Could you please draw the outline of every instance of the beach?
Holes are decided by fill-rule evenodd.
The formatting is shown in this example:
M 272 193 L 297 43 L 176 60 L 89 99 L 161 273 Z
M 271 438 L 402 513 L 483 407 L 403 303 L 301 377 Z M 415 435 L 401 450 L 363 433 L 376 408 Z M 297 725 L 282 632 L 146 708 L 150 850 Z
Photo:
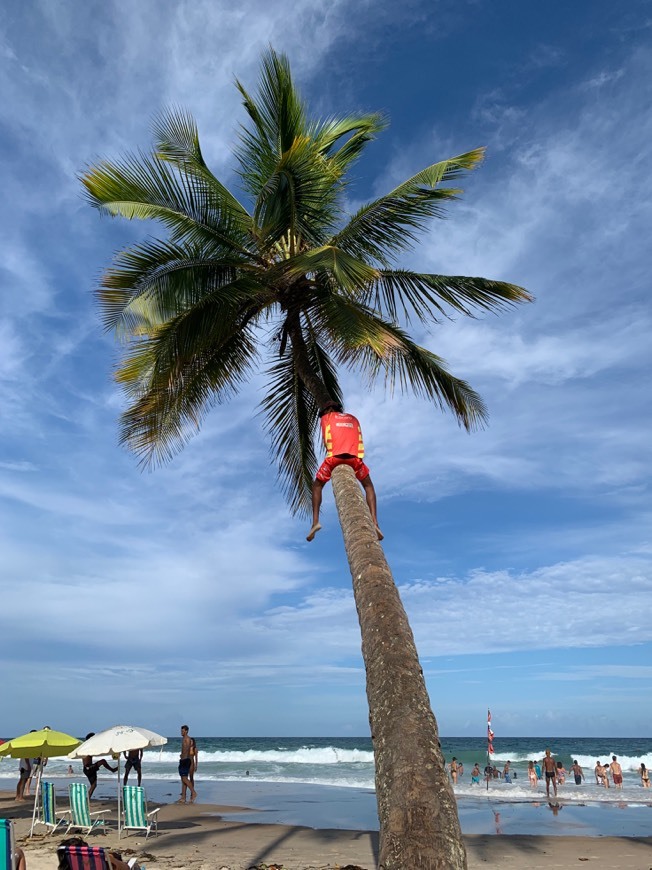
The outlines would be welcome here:
M 262 809 L 243 805 L 201 803 L 191 804 L 160 803 L 159 832 L 145 840 L 143 835 L 131 834 L 117 839 L 117 807 L 115 799 L 93 801 L 93 809 L 109 809 L 110 828 L 107 833 L 95 832 L 85 838 L 87 842 L 119 850 L 125 859 L 136 857 L 151 870 L 152 866 L 165 870 L 245 870 L 268 867 L 289 870 L 334 870 L 345 867 L 372 870 L 376 868 L 377 832 L 261 822 Z M 500 810 L 492 810 L 493 833 L 464 835 L 470 870 L 495 867 L 510 870 L 588 866 L 629 870 L 648 870 L 652 865 L 652 837 L 621 833 L 617 836 L 583 835 L 572 816 L 563 817 L 565 812 L 574 808 L 561 805 L 562 811 L 550 812 L 547 805 L 527 806 L 499 804 Z M 34 838 L 28 837 L 32 810 L 32 802 L 16 803 L 12 792 L 0 792 L 0 816 L 14 819 L 18 844 L 25 850 L 28 870 L 53 870 L 57 867 L 56 847 L 64 837 L 61 829 L 54 835 L 46 836 L 42 825 L 36 826 Z M 533 811 L 542 820 L 555 819 L 558 833 L 520 835 L 518 818 Z M 609 830 L 614 822 L 611 818 L 607 827 L 599 821 L 604 815 L 605 807 L 583 807 L 593 820 L 584 830 Z M 321 789 L 314 789 L 314 804 L 325 806 Z M 617 818 L 627 819 L 627 812 L 612 808 Z M 640 807 L 641 812 L 649 814 L 652 827 L 652 808 Z M 504 823 L 512 833 L 506 833 L 501 827 Z M 63 798 L 58 809 L 66 808 Z

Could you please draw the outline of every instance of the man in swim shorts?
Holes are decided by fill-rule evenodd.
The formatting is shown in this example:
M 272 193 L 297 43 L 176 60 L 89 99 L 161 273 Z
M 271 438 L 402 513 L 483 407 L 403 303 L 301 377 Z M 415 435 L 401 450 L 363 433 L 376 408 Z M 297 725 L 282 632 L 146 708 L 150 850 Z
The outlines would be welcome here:
M 544 760 L 542 761 L 543 771 L 545 775 L 546 791 L 547 798 L 549 797 L 550 788 L 551 782 L 554 790 L 554 795 L 557 796 L 556 768 L 556 764 L 551 755 L 551 750 L 546 748 Z
M 123 753 L 126 759 L 124 779 L 123 780 L 123 785 L 127 786 L 128 777 L 131 770 L 134 769 L 137 774 L 137 783 L 140 788 L 142 780 L 142 766 L 143 748 L 139 749 L 134 749 Z
M 582 767 L 579 764 L 577 760 L 574 760 L 571 769 L 573 773 L 576 786 L 577 785 L 581 785 L 582 780 L 585 778 L 584 776 Z
M 331 478 L 333 469 L 338 465 L 345 464 L 350 466 L 363 487 L 368 508 L 379 540 L 383 538 L 377 519 L 376 496 L 369 469 L 363 461 L 364 449 L 359 421 L 352 415 L 345 413 L 341 404 L 330 400 L 320 411 L 321 430 L 327 454 L 317 473 L 312 489 L 313 523 L 306 540 L 310 542 L 322 527 L 319 521 L 323 487 Z
M 189 735 L 189 729 L 187 725 L 181 726 L 182 743 L 178 770 L 182 784 L 182 788 L 181 797 L 179 803 L 186 803 L 187 790 L 190 789 L 191 796 L 190 801 L 193 804 L 197 796 L 191 777 L 191 773 L 193 769 L 193 740 Z
M 612 762 L 610 768 L 614 785 L 617 789 L 622 789 L 623 785 L 623 778 L 621 765 L 617 762 L 617 758 L 614 754 L 612 757 Z

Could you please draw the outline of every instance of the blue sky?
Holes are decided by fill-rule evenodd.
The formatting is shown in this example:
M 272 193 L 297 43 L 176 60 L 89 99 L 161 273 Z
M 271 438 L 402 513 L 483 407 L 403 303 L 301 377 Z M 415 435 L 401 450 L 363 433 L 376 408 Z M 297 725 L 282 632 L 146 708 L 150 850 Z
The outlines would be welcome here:
M 110 378 L 118 350 L 99 324 L 92 291 L 113 252 L 147 232 L 143 225 L 101 218 L 84 201 L 76 175 L 96 159 L 149 147 L 151 117 L 163 107 L 180 104 L 195 115 L 206 157 L 220 178 L 235 186 L 231 151 L 243 113 L 232 79 L 254 87 L 260 55 L 269 44 L 289 55 L 296 79 L 316 115 L 373 109 L 387 112 L 392 126 L 366 151 L 349 192 L 351 210 L 431 162 L 486 144 L 487 161 L 465 184 L 465 195 L 402 262 L 426 271 L 507 279 L 531 289 L 537 302 L 504 314 L 446 322 L 421 339 L 482 394 L 490 409 L 490 427 L 471 436 L 419 399 L 370 391 L 347 375 L 346 403 L 362 422 L 388 556 L 414 631 L 442 735 L 481 735 L 491 705 L 496 735 L 646 735 L 652 710 L 650 436 L 651 323 L 649 262 L 652 182 L 646 158 L 652 138 L 652 3 L 632 0 L 621 8 L 601 0 L 539 3 L 496 0 L 377 2 L 221 2 L 12 0 L 0 26 L 0 409 L 0 660 L 3 676 L 0 733 L 10 736 L 44 724 L 81 734 L 124 720 L 172 735 L 185 720 L 197 735 L 362 735 L 368 732 L 360 642 L 347 566 L 329 487 L 324 498 L 323 531 L 307 545 L 307 524 L 291 516 L 278 491 L 257 407 L 262 383 L 254 379 L 232 403 L 215 410 L 182 454 L 164 468 L 144 473 L 116 441 L 122 397 Z

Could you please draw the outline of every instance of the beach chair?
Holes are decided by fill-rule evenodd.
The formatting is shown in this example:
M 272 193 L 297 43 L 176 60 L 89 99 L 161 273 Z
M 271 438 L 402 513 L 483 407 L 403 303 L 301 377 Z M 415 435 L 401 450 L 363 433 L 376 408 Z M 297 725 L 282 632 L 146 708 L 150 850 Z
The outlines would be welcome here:
M 95 818 L 110 812 L 110 810 L 102 810 L 91 812 L 89 803 L 88 788 L 85 783 L 70 783 L 69 788 L 70 814 L 70 819 L 66 833 L 73 829 L 78 830 L 82 830 L 85 834 L 89 834 L 96 828 L 106 831 L 106 820 L 99 818 Z
M 17 862 L 15 849 L 13 825 L 12 821 L 8 819 L 0 819 L 0 870 L 15 870 Z
M 146 840 L 152 830 L 157 834 L 157 826 L 159 807 L 148 812 L 147 801 L 144 788 L 136 786 L 123 786 L 123 807 L 124 819 L 123 830 L 128 831 L 133 830 L 146 831 Z
M 67 864 L 69 870 L 111 870 L 112 866 L 105 849 L 99 846 L 77 845 L 60 845 L 56 851 L 60 866 Z M 137 864 L 136 858 L 132 858 L 127 862 L 130 868 Z M 139 865 L 141 870 L 145 870 L 144 865 Z
M 41 818 L 38 820 L 48 828 L 48 834 L 54 833 L 60 825 L 68 823 L 70 818 L 70 810 L 63 811 L 58 813 L 56 807 L 56 802 L 54 784 L 49 782 L 41 781 Z

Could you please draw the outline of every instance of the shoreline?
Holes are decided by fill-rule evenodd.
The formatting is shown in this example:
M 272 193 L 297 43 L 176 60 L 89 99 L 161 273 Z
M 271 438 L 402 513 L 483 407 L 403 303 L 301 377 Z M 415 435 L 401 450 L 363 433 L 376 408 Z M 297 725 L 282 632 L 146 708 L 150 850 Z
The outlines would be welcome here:
M 245 820 L 257 814 L 257 810 L 243 806 L 216 804 L 161 804 L 158 836 L 145 837 L 133 833 L 118 840 L 116 824 L 117 801 L 113 799 L 92 801 L 98 809 L 110 809 L 113 827 L 106 833 L 96 832 L 85 838 L 90 843 L 118 849 L 125 858 L 136 857 L 163 870 L 248 870 L 253 867 L 270 865 L 287 870 L 333 870 L 350 865 L 361 870 L 376 870 L 378 831 L 334 829 L 254 822 Z M 530 870 L 577 867 L 579 861 L 595 866 L 635 870 L 650 866 L 652 859 L 652 836 L 604 836 L 528 835 L 501 832 L 492 834 L 464 834 L 469 870 L 491 867 L 520 870 L 527 865 Z M 34 838 L 28 838 L 33 802 L 16 803 L 11 792 L 0 792 L 0 817 L 14 819 L 17 840 L 26 853 L 28 870 L 56 870 L 56 847 L 64 837 L 63 828 L 53 835 L 45 835 L 43 825 L 36 825 Z M 67 804 L 61 799 L 61 810 Z

